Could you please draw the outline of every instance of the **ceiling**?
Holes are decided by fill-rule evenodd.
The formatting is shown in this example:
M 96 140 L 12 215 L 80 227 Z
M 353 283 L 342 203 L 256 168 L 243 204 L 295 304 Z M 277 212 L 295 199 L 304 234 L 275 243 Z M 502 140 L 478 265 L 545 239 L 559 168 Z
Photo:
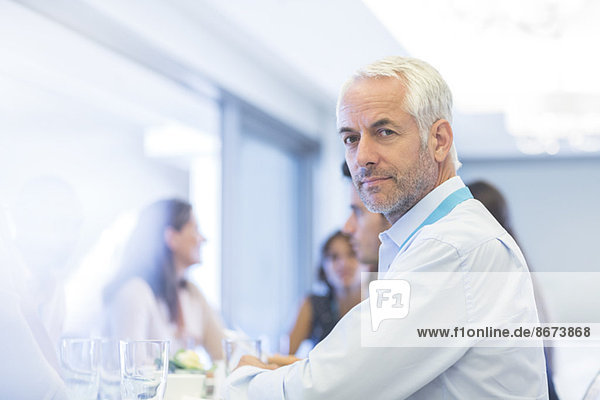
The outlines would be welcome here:
M 431 62 L 449 82 L 455 96 L 455 140 L 462 159 L 513 158 L 531 157 L 527 153 L 558 157 L 600 156 L 600 144 L 594 135 L 567 139 L 560 134 L 576 129 L 595 134 L 600 133 L 600 80 L 596 76 L 600 63 L 593 46 L 600 41 L 600 29 L 595 22 L 600 18 L 600 2 L 591 0 L 539 0 L 494 2 L 490 0 L 306 0 L 171 0 L 167 3 L 155 1 L 84 0 L 88 5 L 117 22 L 144 33 L 145 38 L 183 60 L 199 59 L 190 30 L 182 22 L 204 26 L 242 47 L 264 66 L 285 76 L 286 82 L 331 112 L 341 84 L 356 68 L 387 55 L 412 55 Z M 98 55 L 110 69 L 110 76 L 136 76 L 139 82 L 127 79 L 97 82 L 84 75 L 98 67 L 86 62 L 86 43 L 71 37 L 41 37 L 32 30 L 16 39 L 15 32 L 19 31 L 19 9 L 4 1 L 2 5 L 4 21 L 0 29 L 4 54 L 10 55 L 0 67 L 17 78 L 0 80 L 0 86 L 20 94 L 14 101 L 0 100 L 1 117 L 16 126 L 19 121 L 7 115 L 28 115 L 29 110 L 38 109 L 57 124 L 68 119 L 60 117 L 60 107 L 48 100 L 62 98 L 67 106 L 61 107 L 63 114 L 77 108 L 82 119 L 103 109 L 106 120 L 118 117 L 124 124 L 132 114 L 142 124 L 171 118 L 197 123 L 205 119 L 186 93 L 173 89 L 151 77 L 141 68 L 125 64 L 108 51 Z M 39 68 L 44 62 L 53 65 L 51 78 L 58 82 L 62 96 L 46 87 L 39 97 L 28 80 L 33 73 L 38 86 L 49 74 Z M 174 20 L 168 29 L 182 29 L 178 47 L 161 39 L 165 33 L 151 25 L 161 17 Z M 543 136 L 533 143 L 527 137 L 534 132 Z M 85 104 L 79 101 L 83 90 L 90 93 Z M 64 11 L 69 9 L 70 0 L 60 0 Z M 162 100 L 175 97 L 181 100 L 176 105 Z M 18 0 L 22 3 L 36 4 L 37 0 Z
M 439 70 L 452 88 L 455 100 L 455 134 L 459 153 L 466 158 L 510 158 L 536 154 L 575 157 L 600 155 L 600 80 L 596 77 L 600 66 L 600 56 L 592 49 L 600 40 L 600 2 L 591 0 L 509 0 L 502 2 L 491 0 L 333 0 L 326 1 L 312 0 L 208 0 L 211 6 L 258 43 L 272 51 L 323 90 L 324 95 L 335 98 L 342 82 L 356 68 L 386 55 L 409 55 L 425 59 Z M 179 6 L 190 7 L 192 1 L 178 0 Z M 580 130 L 588 136 L 576 135 Z

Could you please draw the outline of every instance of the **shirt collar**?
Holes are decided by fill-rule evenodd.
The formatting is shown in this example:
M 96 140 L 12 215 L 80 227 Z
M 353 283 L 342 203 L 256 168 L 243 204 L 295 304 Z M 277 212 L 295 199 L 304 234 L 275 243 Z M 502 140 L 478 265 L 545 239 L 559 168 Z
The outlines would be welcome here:
M 380 234 L 379 237 L 383 247 L 394 247 L 394 256 L 400 249 L 400 247 L 411 234 L 448 196 L 457 190 L 465 186 L 462 180 L 458 175 L 447 180 L 434 189 L 416 204 L 388 229 Z M 386 270 L 390 265 L 382 265 L 381 261 L 389 264 L 392 260 L 380 260 L 380 270 Z

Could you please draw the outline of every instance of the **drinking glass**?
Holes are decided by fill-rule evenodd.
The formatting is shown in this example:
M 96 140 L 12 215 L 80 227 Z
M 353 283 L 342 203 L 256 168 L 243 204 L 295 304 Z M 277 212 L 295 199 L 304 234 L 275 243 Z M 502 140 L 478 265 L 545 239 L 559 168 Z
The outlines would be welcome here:
M 146 340 L 142 341 L 120 341 L 120 348 L 121 382 L 121 396 L 122 400 L 163 400 L 165 391 L 168 368 L 169 346 L 169 341 L 159 340 Z
M 261 359 L 261 339 L 224 339 L 223 342 L 225 357 L 225 371 L 228 376 L 237 366 L 240 360 L 243 355 L 251 355 Z
M 119 341 L 115 339 L 102 339 L 100 346 L 100 358 L 99 377 L 100 381 L 99 392 L 99 400 L 121 400 L 121 391 L 120 384 L 121 380 L 120 363 L 120 358 Z
M 64 380 L 67 392 L 68 398 L 72 400 L 97 400 L 99 387 L 99 373 L 98 369 L 99 359 L 99 341 L 95 339 L 71 338 L 63 338 L 60 343 L 60 359 L 61 373 Z

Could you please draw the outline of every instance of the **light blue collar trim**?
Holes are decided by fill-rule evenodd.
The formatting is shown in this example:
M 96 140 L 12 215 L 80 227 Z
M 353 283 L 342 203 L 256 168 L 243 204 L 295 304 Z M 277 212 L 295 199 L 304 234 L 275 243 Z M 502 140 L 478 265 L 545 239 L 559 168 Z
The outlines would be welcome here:
M 379 235 L 380 241 L 384 243 L 391 239 L 399 251 L 401 246 L 409 237 L 425 220 L 447 197 L 457 190 L 466 186 L 458 175 L 444 182 L 429 193 L 414 206 L 388 229 Z

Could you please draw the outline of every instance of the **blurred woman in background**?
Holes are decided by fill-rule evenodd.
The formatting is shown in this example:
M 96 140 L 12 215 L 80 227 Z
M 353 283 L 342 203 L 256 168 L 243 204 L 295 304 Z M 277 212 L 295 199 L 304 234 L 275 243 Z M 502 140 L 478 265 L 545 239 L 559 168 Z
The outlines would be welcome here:
M 303 341 L 309 338 L 315 345 L 327 336 L 342 317 L 361 300 L 361 287 L 360 266 L 350 242 L 350 237 L 338 230 L 326 240 L 321 252 L 321 265 L 319 269 L 319 278 L 328 286 L 328 293 L 323 296 L 313 294 L 304 300 L 293 328 L 290 334 L 289 347 L 289 354 L 295 354 Z
M 108 310 L 108 327 L 111 337 L 134 340 L 151 339 L 170 339 L 172 352 L 184 347 L 202 345 L 213 360 L 223 358 L 221 342 L 223 335 L 223 326 L 220 319 L 211 308 L 198 288 L 186 279 L 185 274 L 188 267 L 201 262 L 200 249 L 206 239 L 200 234 L 190 203 L 177 199 L 156 201 L 141 212 L 137 224 L 124 251 L 122 265 L 115 279 L 104 290 L 104 300 Z

